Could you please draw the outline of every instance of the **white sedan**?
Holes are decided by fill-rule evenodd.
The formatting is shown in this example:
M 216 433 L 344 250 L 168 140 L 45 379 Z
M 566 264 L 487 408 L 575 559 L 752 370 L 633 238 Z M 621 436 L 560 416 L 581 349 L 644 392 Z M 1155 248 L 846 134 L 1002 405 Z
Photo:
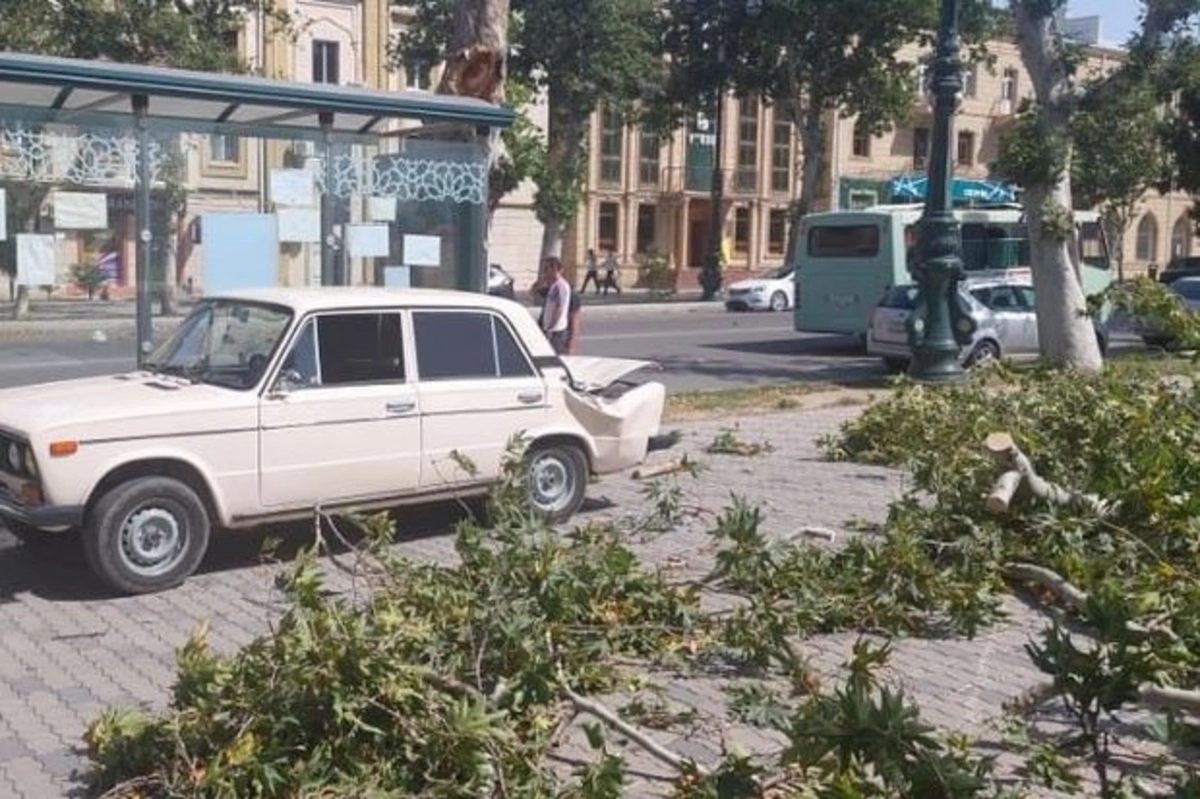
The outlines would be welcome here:
M 794 306 L 794 267 L 784 266 L 770 271 L 759 277 L 742 280 L 731 284 L 727 292 L 725 306 L 729 311 L 769 310 L 778 312 L 786 310 Z

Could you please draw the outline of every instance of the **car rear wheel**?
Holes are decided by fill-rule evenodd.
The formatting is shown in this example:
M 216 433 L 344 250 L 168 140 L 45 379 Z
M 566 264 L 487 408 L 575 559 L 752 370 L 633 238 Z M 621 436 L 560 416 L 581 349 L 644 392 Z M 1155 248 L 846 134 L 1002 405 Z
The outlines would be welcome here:
M 989 340 L 985 340 L 978 343 L 967 358 L 966 365 L 969 368 L 987 367 L 998 362 L 1000 358 L 1000 351 L 998 345 L 994 342 Z
M 209 542 L 211 525 L 204 503 L 192 488 L 176 479 L 164 477 L 140 477 L 118 484 L 101 497 L 87 515 L 83 532 L 84 551 L 89 567 L 109 587 L 125 594 L 151 593 L 179 585 L 196 570 L 203 558 Z
M 770 298 L 770 309 L 775 312 L 780 312 L 786 310 L 788 306 L 788 301 L 785 293 L 780 290 L 773 293 Z
M 549 521 L 556 522 L 562 521 L 574 515 L 582 506 L 585 499 L 589 476 L 588 462 L 582 450 L 576 444 L 557 444 L 535 446 L 528 457 L 528 495 L 531 508 Z

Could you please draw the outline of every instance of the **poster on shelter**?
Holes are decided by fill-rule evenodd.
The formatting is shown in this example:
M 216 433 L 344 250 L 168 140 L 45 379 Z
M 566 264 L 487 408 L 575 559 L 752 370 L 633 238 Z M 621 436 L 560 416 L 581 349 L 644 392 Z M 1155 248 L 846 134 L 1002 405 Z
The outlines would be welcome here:
M 389 255 L 390 247 L 389 226 L 385 224 L 350 224 L 345 227 L 345 235 L 347 251 L 351 257 L 383 257 Z
M 418 235 L 411 234 L 403 236 L 403 263 L 413 266 L 436 267 L 441 265 L 441 237 L 434 235 Z
M 104 230 L 108 228 L 108 199 L 106 194 L 97 192 L 54 191 L 52 197 L 55 227 L 60 230 Z
M 368 198 L 368 202 L 367 215 L 369 220 L 375 222 L 390 222 L 395 220 L 397 215 L 397 197 L 372 196 Z
M 18 285 L 33 286 L 51 286 L 56 284 L 56 240 L 54 234 L 37 234 L 21 233 L 16 235 L 17 274 L 16 281 Z
M 316 203 L 316 190 L 315 177 L 312 171 L 305 169 L 273 168 L 270 172 L 270 197 L 276 206 L 299 207 L 313 207 Z
M 280 207 L 276 211 L 279 241 L 293 243 L 315 243 L 320 242 L 321 220 L 319 209 Z

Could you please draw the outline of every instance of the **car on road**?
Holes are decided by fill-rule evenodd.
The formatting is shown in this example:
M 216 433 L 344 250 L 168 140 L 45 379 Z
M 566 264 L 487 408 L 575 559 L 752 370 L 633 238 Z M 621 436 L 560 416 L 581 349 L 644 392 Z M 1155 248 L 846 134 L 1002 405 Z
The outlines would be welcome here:
M 1032 283 L 1026 278 L 969 279 L 960 284 L 961 299 L 977 325 L 972 341 L 961 350 L 963 366 L 972 367 L 989 364 L 1003 357 L 1036 355 L 1039 351 L 1035 295 Z M 919 286 L 910 283 L 897 286 L 889 290 L 873 311 L 868 328 L 867 339 L 867 353 L 881 357 L 889 371 L 900 371 L 906 368 L 911 357 L 911 350 L 908 340 L 907 321 L 919 299 Z M 1095 324 L 1097 339 L 1102 352 L 1107 350 L 1107 333 L 1101 325 Z
M 525 440 L 522 465 L 531 510 L 557 522 L 580 509 L 591 476 L 625 469 L 642 461 L 659 429 L 666 394 L 661 382 L 635 383 L 630 375 L 653 364 L 640 360 L 558 356 L 524 306 L 484 294 L 425 289 L 339 288 L 262 289 L 202 300 L 137 372 L 0 390 L 0 520 L 22 540 L 77 529 L 89 566 L 104 583 L 122 593 L 154 592 L 183 582 L 202 562 L 212 529 L 238 529 L 330 511 L 367 510 L 484 493 L 501 478 L 512 440 Z
M 1200 313 L 1200 276 L 1183 276 L 1166 283 L 1166 288 L 1175 299 L 1191 313 Z M 1146 346 L 1154 348 L 1170 348 L 1176 345 L 1172 335 L 1166 332 L 1160 324 L 1156 325 L 1153 319 L 1143 318 L 1134 320 L 1134 327 L 1142 338 Z
M 500 265 L 494 263 L 489 265 L 487 293 L 493 296 L 504 297 L 510 299 L 515 299 L 515 282 L 511 275 Z
M 1168 286 L 1181 278 L 1200 277 L 1200 256 L 1179 256 L 1171 259 L 1163 270 L 1158 275 L 1158 281 Z
M 784 311 L 794 306 L 795 283 L 794 278 L 794 268 L 786 265 L 770 271 L 761 276 L 737 281 L 730 285 L 727 291 L 725 305 L 727 310 L 736 311 L 771 310 L 777 312 Z

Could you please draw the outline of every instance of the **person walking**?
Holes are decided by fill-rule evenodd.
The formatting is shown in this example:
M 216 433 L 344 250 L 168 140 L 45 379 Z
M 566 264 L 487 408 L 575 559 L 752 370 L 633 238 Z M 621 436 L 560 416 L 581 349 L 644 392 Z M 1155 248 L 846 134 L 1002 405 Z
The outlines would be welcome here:
M 586 271 L 585 278 L 579 292 L 586 293 L 587 288 L 590 281 L 594 287 L 595 293 L 599 295 L 601 287 L 598 272 L 598 266 L 596 256 L 594 249 L 588 248 L 585 258 L 585 265 Z
M 604 264 L 605 272 L 605 277 L 603 285 L 604 291 L 606 297 L 610 288 L 614 290 L 619 296 L 621 292 L 617 276 L 619 267 L 614 250 L 609 250 Z
M 559 258 L 551 256 L 543 259 L 541 266 L 542 284 L 546 292 L 540 321 L 542 328 L 556 353 L 561 355 L 566 354 L 569 341 L 570 311 L 572 288 L 563 275 L 563 265 Z

